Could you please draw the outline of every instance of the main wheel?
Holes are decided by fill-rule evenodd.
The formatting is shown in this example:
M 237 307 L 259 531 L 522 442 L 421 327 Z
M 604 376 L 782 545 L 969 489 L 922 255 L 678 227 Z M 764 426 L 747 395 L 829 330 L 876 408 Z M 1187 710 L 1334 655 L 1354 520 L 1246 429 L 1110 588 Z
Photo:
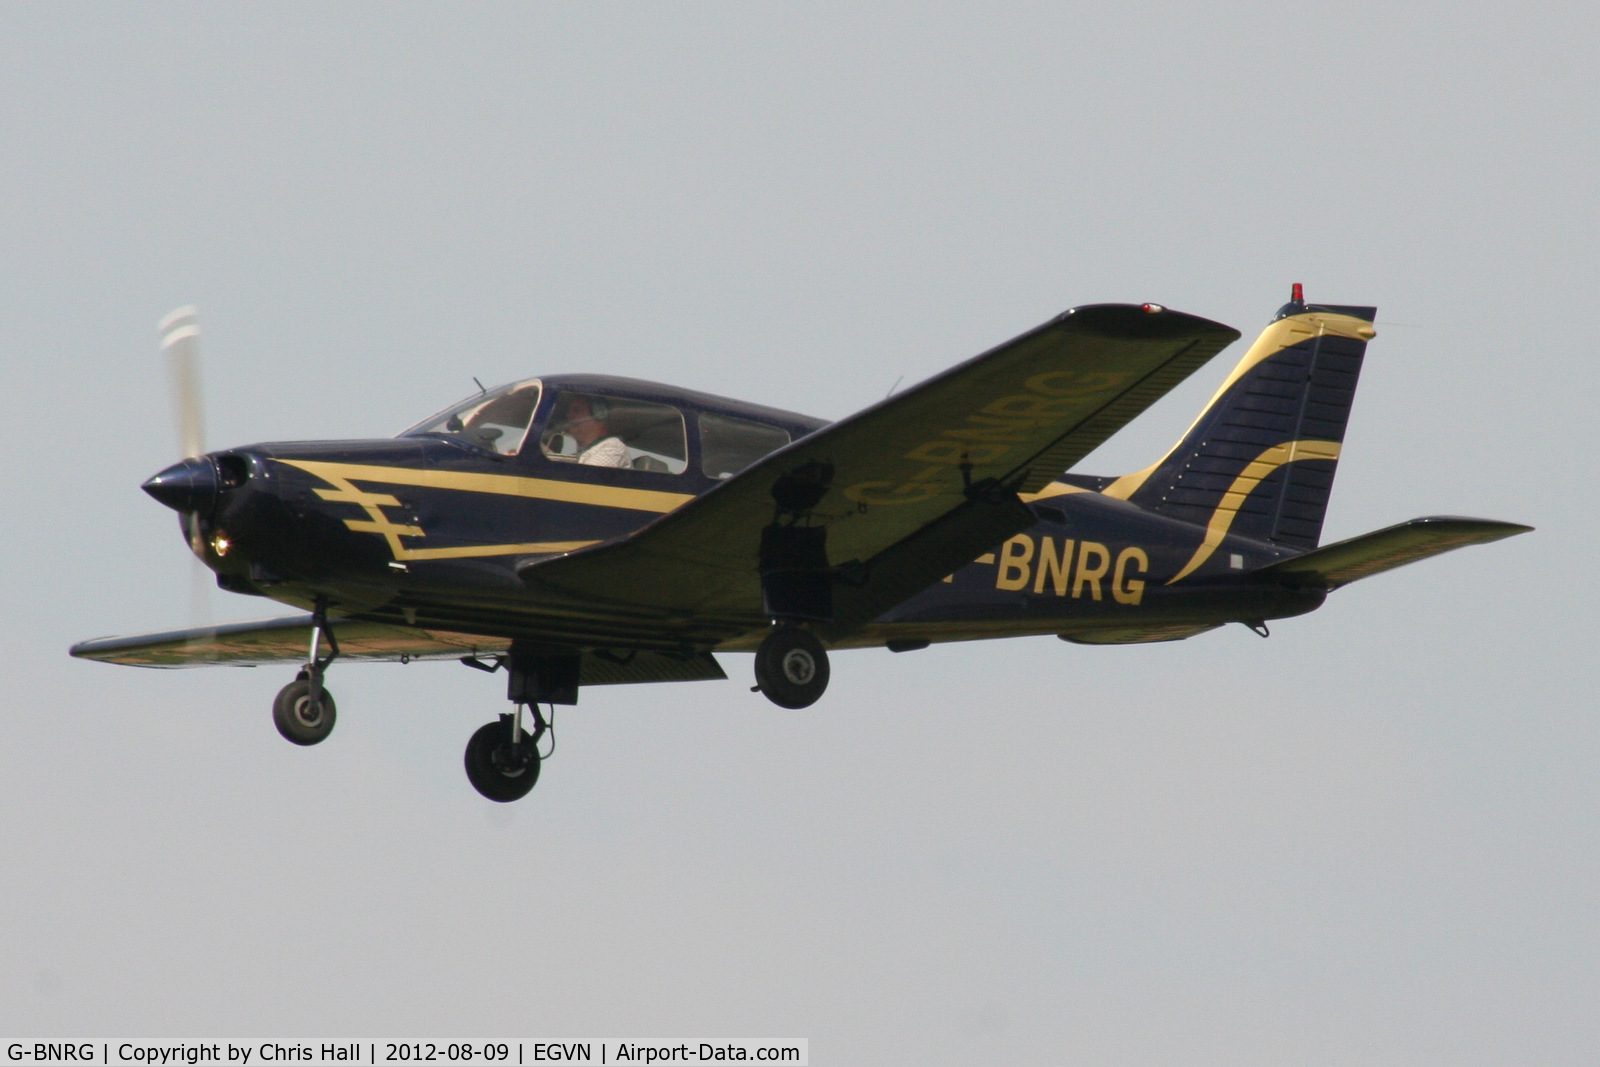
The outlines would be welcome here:
M 308 679 L 300 677 L 285 686 L 274 699 L 273 712 L 274 724 L 284 738 L 295 744 L 305 746 L 314 745 L 326 739 L 333 729 L 336 719 L 336 707 L 332 694 L 322 687 L 318 701 L 314 704 L 311 699 L 311 687 Z
M 755 670 L 758 687 L 769 700 L 782 707 L 796 709 L 814 704 L 823 694 L 829 681 L 830 672 L 827 654 L 820 642 L 810 632 L 793 627 L 780 626 L 773 629 L 764 640 L 756 653 Z
M 531 736 L 524 731 L 520 743 L 512 744 L 510 720 L 506 718 L 480 727 L 471 737 L 465 751 L 465 768 L 469 780 L 481 795 L 493 801 L 504 803 L 522 798 L 533 788 L 539 775 L 540 760 Z

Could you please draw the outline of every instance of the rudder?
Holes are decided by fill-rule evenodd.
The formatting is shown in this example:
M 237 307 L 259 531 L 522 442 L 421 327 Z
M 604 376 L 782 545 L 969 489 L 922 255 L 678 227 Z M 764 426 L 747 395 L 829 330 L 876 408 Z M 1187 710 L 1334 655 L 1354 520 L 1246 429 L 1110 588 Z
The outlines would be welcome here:
M 1301 549 L 1317 547 L 1367 341 L 1373 337 L 1374 307 L 1305 304 L 1298 283 L 1292 297 L 1255 342 L 1181 440 L 1164 458 L 1150 468 L 1113 480 L 1102 492 L 1162 514 L 1207 528 L 1206 543 L 1213 547 L 1231 533 Z M 1205 562 L 1200 552 L 1180 577 Z

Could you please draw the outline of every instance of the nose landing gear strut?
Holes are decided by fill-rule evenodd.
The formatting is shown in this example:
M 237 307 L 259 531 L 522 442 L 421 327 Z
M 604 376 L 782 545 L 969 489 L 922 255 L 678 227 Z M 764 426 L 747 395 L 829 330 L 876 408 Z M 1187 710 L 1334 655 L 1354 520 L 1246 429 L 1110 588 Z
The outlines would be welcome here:
M 313 616 L 308 661 L 294 680 L 280 690 L 273 703 L 273 722 L 283 737 L 296 745 L 307 746 L 318 744 L 329 736 L 336 722 L 336 706 L 332 695 L 323 685 L 323 676 L 326 669 L 339 654 L 337 639 L 327 622 L 326 601 L 318 599 Z M 327 657 L 320 656 L 320 647 L 325 634 L 329 648 Z

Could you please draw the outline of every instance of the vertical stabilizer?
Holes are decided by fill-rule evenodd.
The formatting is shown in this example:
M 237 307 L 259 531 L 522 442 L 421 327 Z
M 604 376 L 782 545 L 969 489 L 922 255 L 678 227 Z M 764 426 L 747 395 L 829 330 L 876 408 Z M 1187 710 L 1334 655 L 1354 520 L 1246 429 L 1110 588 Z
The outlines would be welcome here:
M 1198 567 L 1228 533 L 1306 550 L 1317 546 L 1367 341 L 1374 337 L 1375 308 L 1306 304 L 1296 283 L 1293 297 L 1254 343 L 1182 439 L 1162 460 L 1145 470 L 1116 479 L 1103 492 L 1157 512 L 1207 528 L 1205 543 L 1179 578 Z

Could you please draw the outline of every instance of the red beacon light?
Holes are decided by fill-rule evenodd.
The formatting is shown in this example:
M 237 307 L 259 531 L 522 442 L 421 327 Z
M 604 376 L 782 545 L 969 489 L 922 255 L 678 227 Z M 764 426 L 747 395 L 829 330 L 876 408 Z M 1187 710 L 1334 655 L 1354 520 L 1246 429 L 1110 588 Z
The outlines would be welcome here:
M 1297 282 L 1292 284 L 1292 291 L 1291 302 L 1298 303 L 1304 303 L 1302 283 Z
M 1165 310 L 1163 306 L 1155 303 L 1145 303 L 1140 306 L 1142 311 L 1152 314 L 1159 313 Z

